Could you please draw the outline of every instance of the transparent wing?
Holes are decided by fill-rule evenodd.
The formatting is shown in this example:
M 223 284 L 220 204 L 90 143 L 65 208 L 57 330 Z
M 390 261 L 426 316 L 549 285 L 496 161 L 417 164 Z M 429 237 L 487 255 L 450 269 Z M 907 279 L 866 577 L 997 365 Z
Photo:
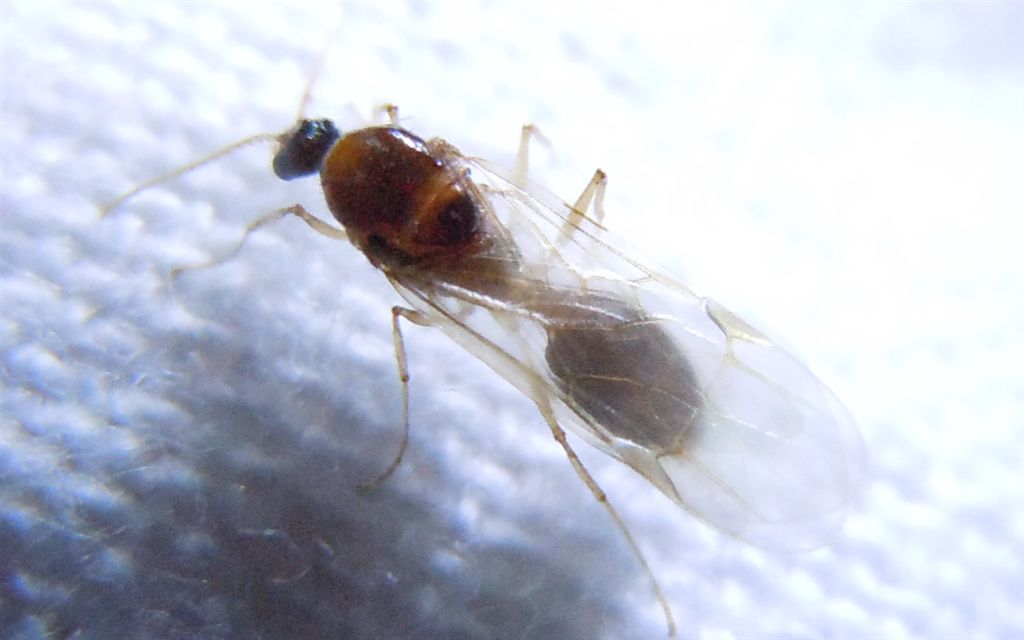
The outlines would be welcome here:
M 595 446 L 631 466 L 673 500 L 714 527 L 753 544 L 776 549 L 809 549 L 825 543 L 841 522 L 863 463 L 863 448 L 854 424 L 838 400 L 798 359 L 720 305 L 649 269 L 608 241 L 600 227 L 555 198 L 535 188 L 519 189 L 483 164 L 466 160 L 483 207 L 516 248 L 515 254 L 484 257 L 445 277 L 417 277 L 416 273 L 388 274 L 400 294 L 447 334 L 514 384 L 550 415 Z

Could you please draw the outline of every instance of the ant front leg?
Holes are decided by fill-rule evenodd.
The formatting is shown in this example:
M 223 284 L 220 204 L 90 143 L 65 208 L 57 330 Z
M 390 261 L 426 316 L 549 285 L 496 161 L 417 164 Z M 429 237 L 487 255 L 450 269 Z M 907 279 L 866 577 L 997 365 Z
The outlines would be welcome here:
M 398 126 L 399 124 L 399 108 L 396 104 L 390 103 L 379 104 L 374 110 L 373 115 L 374 119 L 382 117 L 386 118 L 386 123 L 391 125 Z
M 249 239 L 256 232 L 266 226 L 289 215 L 297 216 L 311 228 L 319 234 L 332 239 L 341 240 L 347 239 L 347 234 L 341 229 L 332 226 L 309 213 L 302 205 L 297 204 L 273 211 L 255 220 L 247 226 L 241 238 L 231 250 L 202 264 L 175 267 L 171 272 L 171 278 L 175 279 L 186 271 L 206 269 L 224 264 L 238 255 Z

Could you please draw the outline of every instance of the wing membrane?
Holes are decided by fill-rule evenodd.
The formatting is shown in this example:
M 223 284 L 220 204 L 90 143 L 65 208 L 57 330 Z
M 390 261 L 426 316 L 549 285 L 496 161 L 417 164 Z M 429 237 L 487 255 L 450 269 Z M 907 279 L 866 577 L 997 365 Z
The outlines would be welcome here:
M 802 549 L 822 545 L 841 521 L 862 463 L 862 447 L 854 425 L 840 403 L 800 360 L 720 305 L 642 265 L 605 238 L 604 231 L 589 218 L 573 215 L 569 206 L 532 187 L 522 190 L 481 164 L 466 161 L 489 215 L 513 240 L 518 253 L 504 265 L 471 265 L 447 278 L 438 278 L 435 270 L 422 279 L 413 272 L 388 275 L 409 303 L 534 400 L 540 407 L 590 443 L 634 468 L 673 500 L 709 524 L 750 543 L 771 548 Z M 567 242 L 559 242 L 567 225 L 574 225 Z

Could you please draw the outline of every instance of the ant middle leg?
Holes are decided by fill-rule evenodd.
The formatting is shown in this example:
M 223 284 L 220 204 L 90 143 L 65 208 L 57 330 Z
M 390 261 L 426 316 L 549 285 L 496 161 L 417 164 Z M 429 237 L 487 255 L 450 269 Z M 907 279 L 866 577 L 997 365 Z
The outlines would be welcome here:
M 432 326 L 426 316 L 420 312 L 395 305 L 392 309 L 392 336 L 399 377 L 402 387 L 402 433 L 398 452 L 388 467 L 373 480 L 358 487 L 360 490 L 367 491 L 374 489 L 392 475 L 403 459 L 407 448 L 410 428 L 409 405 L 409 385 L 410 379 L 407 356 L 399 319 L 404 318 L 409 321 L 420 326 Z
M 600 229 L 604 216 L 604 202 L 607 174 L 598 168 L 588 184 L 572 206 L 559 234 L 558 245 L 564 245 L 585 220 L 589 220 Z M 526 187 L 529 168 L 529 150 L 532 139 L 536 139 L 546 146 L 550 146 L 550 142 L 534 124 L 527 124 L 522 127 L 516 161 L 511 178 L 512 184 L 521 189 Z M 588 217 L 585 212 L 593 206 L 594 217 Z
M 543 134 L 536 125 L 531 124 L 527 124 L 522 126 L 515 165 L 513 170 L 511 183 L 515 186 L 521 189 L 526 187 L 529 168 L 529 149 L 531 141 L 535 139 L 546 147 L 550 147 L 550 142 Z

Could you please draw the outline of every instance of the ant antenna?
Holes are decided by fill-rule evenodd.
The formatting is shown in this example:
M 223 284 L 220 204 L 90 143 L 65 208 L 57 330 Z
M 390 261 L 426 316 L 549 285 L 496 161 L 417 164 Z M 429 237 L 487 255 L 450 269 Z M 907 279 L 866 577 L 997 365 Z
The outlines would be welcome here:
M 312 99 L 313 89 L 322 75 L 326 65 L 327 55 L 332 47 L 342 28 L 342 24 L 340 21 L 334 28 L 328 36 L 327 41 L 318 55 L 310 71 L 300 102 L 298 112 L 296 118 L 296 122 L 303 120 L 306 115 L 306 111 Z
M 280 144 L 294 131 L 294 125 L 280 133 L 266 133 L 256 134 L 230 144 L 198 159 L 139 184 L 130 190 L 120 195 L 100 208 L 100 219 L 104 218 L 127 201 L 140 193 L 160 184 L 174 179 L 243 148 L 254 144 L 270 142 Z M 301 122 L 304 118 L 306 110 L 312 98 L 313 88 L 322 74 L 329 51 L 341 30 L 342 25 L 340 22 L 331 32 L 325 44 L 311 68 L 300 102 L 295 123 Z
M 237 150 L 257 143 L 268 142 L 280 142 L 283 134 L 274 134 L 264 133 L 250 136 L 215 151 L 194 161 L 179 167 L 167 173 L 155 177 L 138 185 L 132 189 L 124 193 L 100 208 L 100 217 L 104 218 L 126 201 L 138 194 L 152 187 L 178 177 L 227 155 Z

